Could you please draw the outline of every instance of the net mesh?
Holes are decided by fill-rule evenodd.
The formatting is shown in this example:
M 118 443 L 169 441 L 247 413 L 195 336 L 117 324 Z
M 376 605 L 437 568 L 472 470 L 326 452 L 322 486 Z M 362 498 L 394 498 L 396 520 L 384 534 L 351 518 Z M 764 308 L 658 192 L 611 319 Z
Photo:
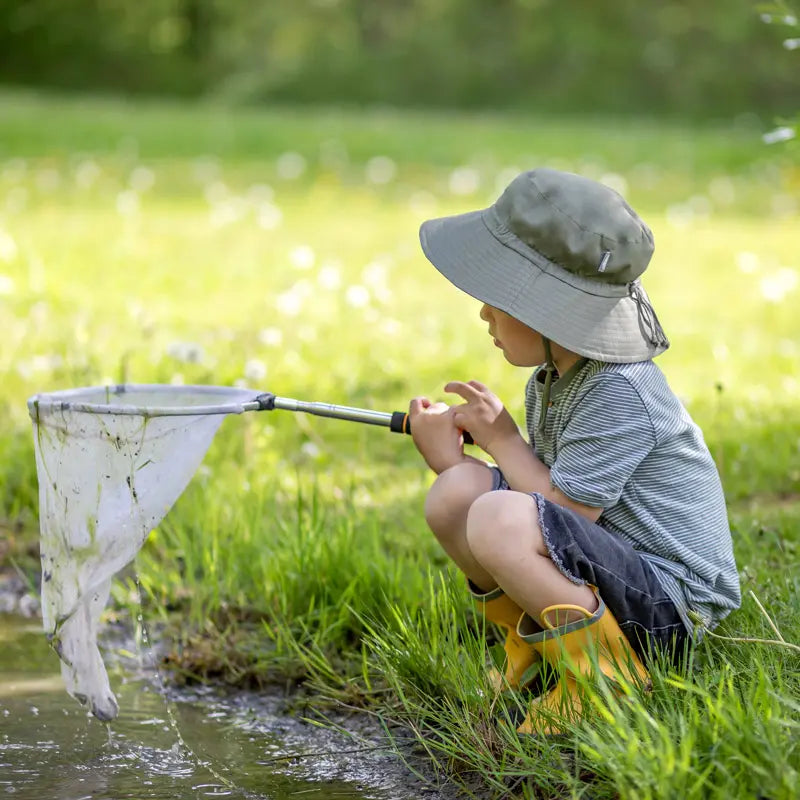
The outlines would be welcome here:
M 184 490 L 209 447 L 226 413 L 240 413 L 242 404 L 255 398 L 254 391 L 213 387 L 123 387 L 97 388 L 36 396 L 28 402 L 34 425 L 35 455 L 39 482 L 43 625 L 62 663 L 61 670 L 68 692 L 101 719 L 110 720 L 117 716 L 118 708 L 97 643 L 99 618 L 108 600 L 113 575 L 134 559 L 151 530 L 159 523 Z M 173 416 L 149 415 L 147 408 L 167 413 L 180 412 Z M 204 412 L 211 404 L 216 406 L 215 413 Z

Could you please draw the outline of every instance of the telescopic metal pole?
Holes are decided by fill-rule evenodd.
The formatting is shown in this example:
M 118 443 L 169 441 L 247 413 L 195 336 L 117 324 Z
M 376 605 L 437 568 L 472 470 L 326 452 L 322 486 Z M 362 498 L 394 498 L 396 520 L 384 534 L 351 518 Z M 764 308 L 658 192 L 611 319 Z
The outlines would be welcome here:
M 391 412 L 385 412 L 317 402 L 310 402 L 277 396 L 271 393 L 260 394 L 253 402 L 243 404 L 243 410 L 284 410 L 307 413 L 317 416 L 346 420 L 387 427 L 393 432 L 411 434 L 411 427 L 408 413 L 399 411 Z M 468 432 L 464 432 L 464 442 L 471 445 L 473 441 Z

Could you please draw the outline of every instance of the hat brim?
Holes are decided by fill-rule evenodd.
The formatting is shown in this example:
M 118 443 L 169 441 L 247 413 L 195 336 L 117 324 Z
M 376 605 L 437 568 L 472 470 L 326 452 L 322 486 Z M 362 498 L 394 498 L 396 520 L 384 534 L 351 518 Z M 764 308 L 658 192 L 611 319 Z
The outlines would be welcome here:
M 458 288 L 482 302 L 504 311 L 559 345 L 584 357 L 611 362 L 626 363 L 647 360 L 665 351 L 669 345 L 654 345 L 642 331 L 637 303 L 629 294 L 626 286 L 603 284 L 572 274 L 526 245 L 512 233 L 497 226 L 491 217 L 491 208 L 459 215 L 429 220 L 420 227 L 420 240 L 423 251 L 434 266 Z

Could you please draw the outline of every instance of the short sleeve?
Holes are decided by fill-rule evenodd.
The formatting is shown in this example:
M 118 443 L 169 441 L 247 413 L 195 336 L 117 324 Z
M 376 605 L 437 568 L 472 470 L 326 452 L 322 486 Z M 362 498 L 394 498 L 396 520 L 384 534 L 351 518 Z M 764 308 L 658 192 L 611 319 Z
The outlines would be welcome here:
M 623 375 L 605 372 L 590 379 L 593 384 L 577 403 L 571 417 L 558 439 L 556 457 L 550 472 L 551 483 L 572 500 L 593 507 L 609 508 L 616 504 L 635 470 L 655 446 L 656 440 L 651 419 L 638 392 Z

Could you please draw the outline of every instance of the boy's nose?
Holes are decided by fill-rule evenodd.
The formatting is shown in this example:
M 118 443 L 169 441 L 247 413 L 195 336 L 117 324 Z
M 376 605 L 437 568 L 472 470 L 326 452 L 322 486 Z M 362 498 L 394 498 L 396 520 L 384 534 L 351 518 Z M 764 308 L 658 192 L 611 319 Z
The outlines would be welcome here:
M 484 321 L 489 322 L 490 318 L 490 314 L 491 310 L 488 304 L 484 304 L 481 308 L 479 314 L 480 318 Z

